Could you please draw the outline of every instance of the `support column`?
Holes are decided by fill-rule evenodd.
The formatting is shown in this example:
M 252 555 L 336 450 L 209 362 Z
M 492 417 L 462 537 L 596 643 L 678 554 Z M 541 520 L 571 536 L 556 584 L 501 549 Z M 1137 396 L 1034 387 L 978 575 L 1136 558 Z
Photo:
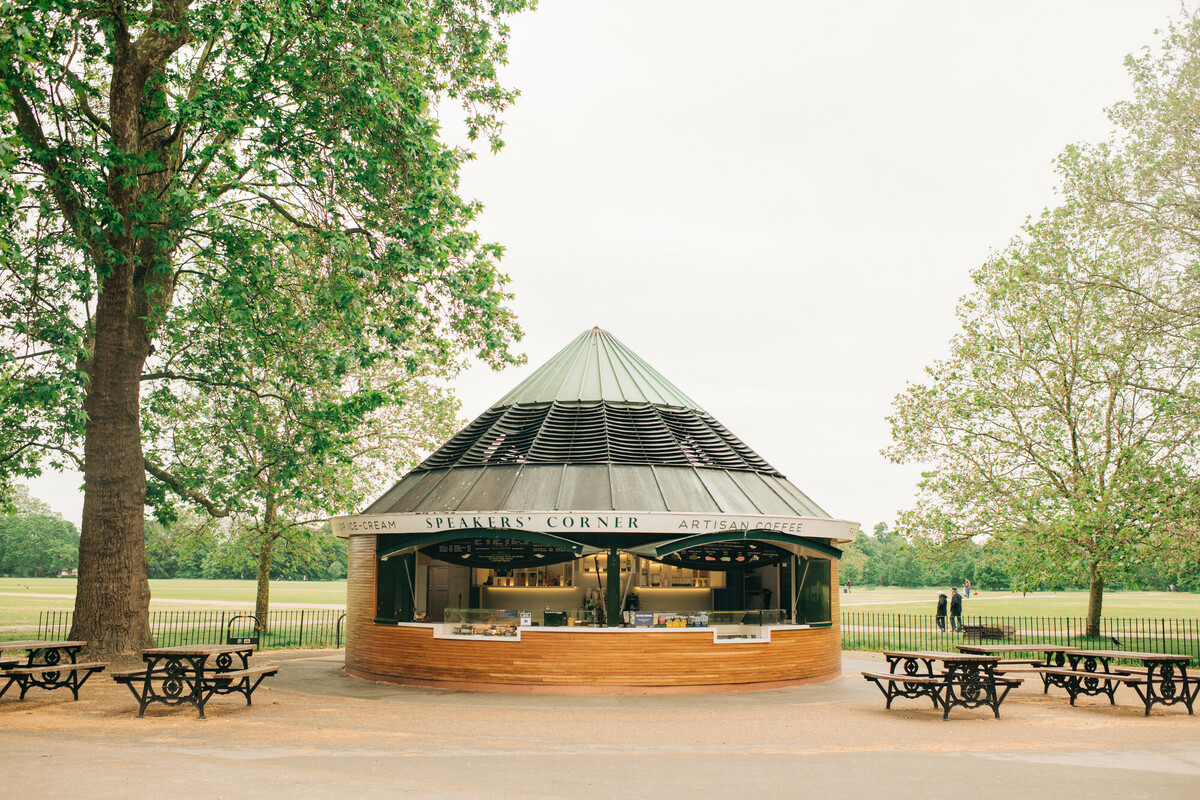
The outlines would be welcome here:
M 606 627 L 616 627 L 620 625 L 622 620 L 621 613 L 621 592 L 620 553 L 618 549 L 614 547 L 608 550 L 607 565 L 607 576 L 605 604 L 606 610 Z

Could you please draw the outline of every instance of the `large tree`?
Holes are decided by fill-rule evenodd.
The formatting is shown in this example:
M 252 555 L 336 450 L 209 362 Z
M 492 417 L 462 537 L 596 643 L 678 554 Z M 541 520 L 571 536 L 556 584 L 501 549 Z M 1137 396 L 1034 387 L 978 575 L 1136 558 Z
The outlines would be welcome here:
M 975 290 L 959 304 L 961 331 L 951 342 L 950 355 L 927 369 L 928 379 L 897 396 L 891 421 L 894 443 L 885 453 L 895 461 L 927 464 L 916 507 L 901 517 L 905 530 L 943 541 L 989 535 L 1007 548 L 1019 572 L 1036 580 L 1083 579 L 1090 583 L 1089 629 L 1096 633 L 1106 577 L 1123 574 L 1192 513 L 1200 430 L 1200 403 L 1196 402 L 1200 351 L 1164 333 L 1162 304 L 1179 292 L 1184 275 L 1163 266 L 1163 252 L 1154 238 L 1096 225 L 1076 209 L 1058 209 L 1025 228 L 1024 235 L 974 273 Z
M 448 360 L 471 351 L 494 364 L 504 361 L 515 329 L 496 264 L 500 248 L 481 243 L 469 227 L 479 208 L 457 196 L 459 166 L 470 154 L 439 139 L 438 109 L 460 104 L 468 137 L 486 136 L 498 147 L 497 115 L 514 96 L 497 83 L 495 65 L 504 60 L 507 32 L 498 19 L 527 5 L 526 0 L 298 1 L 160 0 L 156 2 L 0 0 L 0 400 L 0 480 L 40 470 L 45 456 L 78 460 L 85 485 L 78 593 L 71 637 L 87 639 L 98 654 L 126 653 L 150 643 L 143 521 L 146 481 L 140 416 L 142 393 L 149 382 L 218 382 L 232 391 L 257 390 L 242 368 L 241 345 L 267 335 L 255 327 L 249 288 L 259 281 L 301 281 L 276 255 L 303 240 L 320 242 L 329 254 L 323 289 L 349 346 L 336 348 L 345 369 L 372 368 L 418 349 Z M 201 373 L 177 369 L 183 322 L 205 312 L 204 296 L 220 296 L 231 310 L 226 340 Z M 155 344 L 164 342 L 174 363 L 161 363 Z

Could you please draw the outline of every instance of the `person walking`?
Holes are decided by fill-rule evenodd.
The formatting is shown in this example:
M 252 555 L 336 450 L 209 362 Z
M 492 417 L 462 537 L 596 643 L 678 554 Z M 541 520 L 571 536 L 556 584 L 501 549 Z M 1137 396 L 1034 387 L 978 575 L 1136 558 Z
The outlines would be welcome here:
M 846 584 L 846 592 L 850 594 L 853 585 L 852 580 L 847 579 Z
M 949 602 L 949 611 L 951 627 L 952 631 L 962 633 L 962 595 L 958 592 L 957 587 L 952 587 Z
M 964 584 L 964 588 L 965 598 L 970 598 L 972 589 L 969 579 L 965 579 Z
M 946 593 L 939 590 L 935 615 L 935 621 L 940 632 L 944 633 L 946 629 L 947 599 Z

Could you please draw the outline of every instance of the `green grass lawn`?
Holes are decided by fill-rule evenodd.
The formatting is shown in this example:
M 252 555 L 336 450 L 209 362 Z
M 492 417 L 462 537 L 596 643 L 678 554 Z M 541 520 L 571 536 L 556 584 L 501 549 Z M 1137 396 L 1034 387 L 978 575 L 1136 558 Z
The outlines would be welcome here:
M 0 578 L 0 627 L 37 624 L 39 611 L 70 611 L 74 608 L 75 578 Z M 256 594 L 255 581 L 220 581 L 175 579 L 171 580 L 151 580 L 152 610 L 185 609 L 211 609 L 234 603 L 230 608 L 253 608 Z M 330 605 L 345 606 L 346 585 L 344 581 L 276 581 L 271 584 L 271 603 L 297 604 L 312 607 Z
M 1086 617 L 1088 598 L 1087 591 L 1019 593 L 985 591 L 964 599 L 963 612 L 965 616 Z M 1105 592 L 1101 616 L 1108 618 L 1200 618 L 1200 594 L 1183 592 Z M 938 588 L 906 589 L 890 587 L 867 589 L 855 587 L 852 592 L 838 594 L 841 612 L 867 612 L 934 615 Z
M 1024 597 L 1019 593 L 985 591 L 964 601 L 964 615 L 975 616 L 1077 617 L 1086 615 L 1087 593 L 1082 591 L 1030 593 Z M 38 612 L 44 610 L 69 610 L 73 609 L 74 579 L 0 578 L 0 625 L 36 624 Z M 212 608 L 235 602 L 247 608 L 253 606 L 255 595 L 254 581 L 218 581 L 178 579 L 150 581 L 154 609 Z M 1109 592 L 1105 595 L 1103 613 L 1105 617 L 1160 618 L 1200 618 L 1200 594 L 1180 592 Z M 843 612 L 872 612 L 933 615 L 937 588 L 905 589 L 891 587 L 868 589 L 859 587 L 849 594 L 841 593 L 838 597 Z M 271 602 L 310 606 L 345 605 L 346 581 L 318 582 L 278 581 L 271 584 Z M 60 599 L 37 595 L 59 595 Z

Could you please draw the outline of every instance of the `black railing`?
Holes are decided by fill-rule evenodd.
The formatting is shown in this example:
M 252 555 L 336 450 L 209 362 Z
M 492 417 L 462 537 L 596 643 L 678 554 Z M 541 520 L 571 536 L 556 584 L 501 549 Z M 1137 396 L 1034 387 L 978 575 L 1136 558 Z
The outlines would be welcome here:
M 918 650 L 953 651 L 958 643 L 993 642 L 999 644 L 1050 644 L 1069 645 L 1091 650 L 1116 650 L 1187 654 L 1200 663 L 1200 619 L 1101 618 L 1098 636 L 1088 636 L 1086 618 L 1077 617 L 963 616 L 964 633 L 951 632 L 948 617 L 945 631 L 939 630 L 935 616 L 870 612 L 844 612 L 840 615 L 842 646 L 844 650 Z
M 225 643 L 227 636 L 254 636 L 252 617 L 250 622 L 246 616 L 254 613 L 251 609 L 220 611 L 204 610 L 150 611 L 150 628 L 156 646 Z M 257 632 L 260 649 L 313 648 L 335 648 L 341 646 L 341 628 L 344 612 L 339 609 L 284 609 L 269 612 L 265 629 Z M 66 638 L 70 630 L 72 611 L 44 611 L 39 613 L 37 639 L 45 640 Z M 226 631 L 232 621 L 233 627 Z

